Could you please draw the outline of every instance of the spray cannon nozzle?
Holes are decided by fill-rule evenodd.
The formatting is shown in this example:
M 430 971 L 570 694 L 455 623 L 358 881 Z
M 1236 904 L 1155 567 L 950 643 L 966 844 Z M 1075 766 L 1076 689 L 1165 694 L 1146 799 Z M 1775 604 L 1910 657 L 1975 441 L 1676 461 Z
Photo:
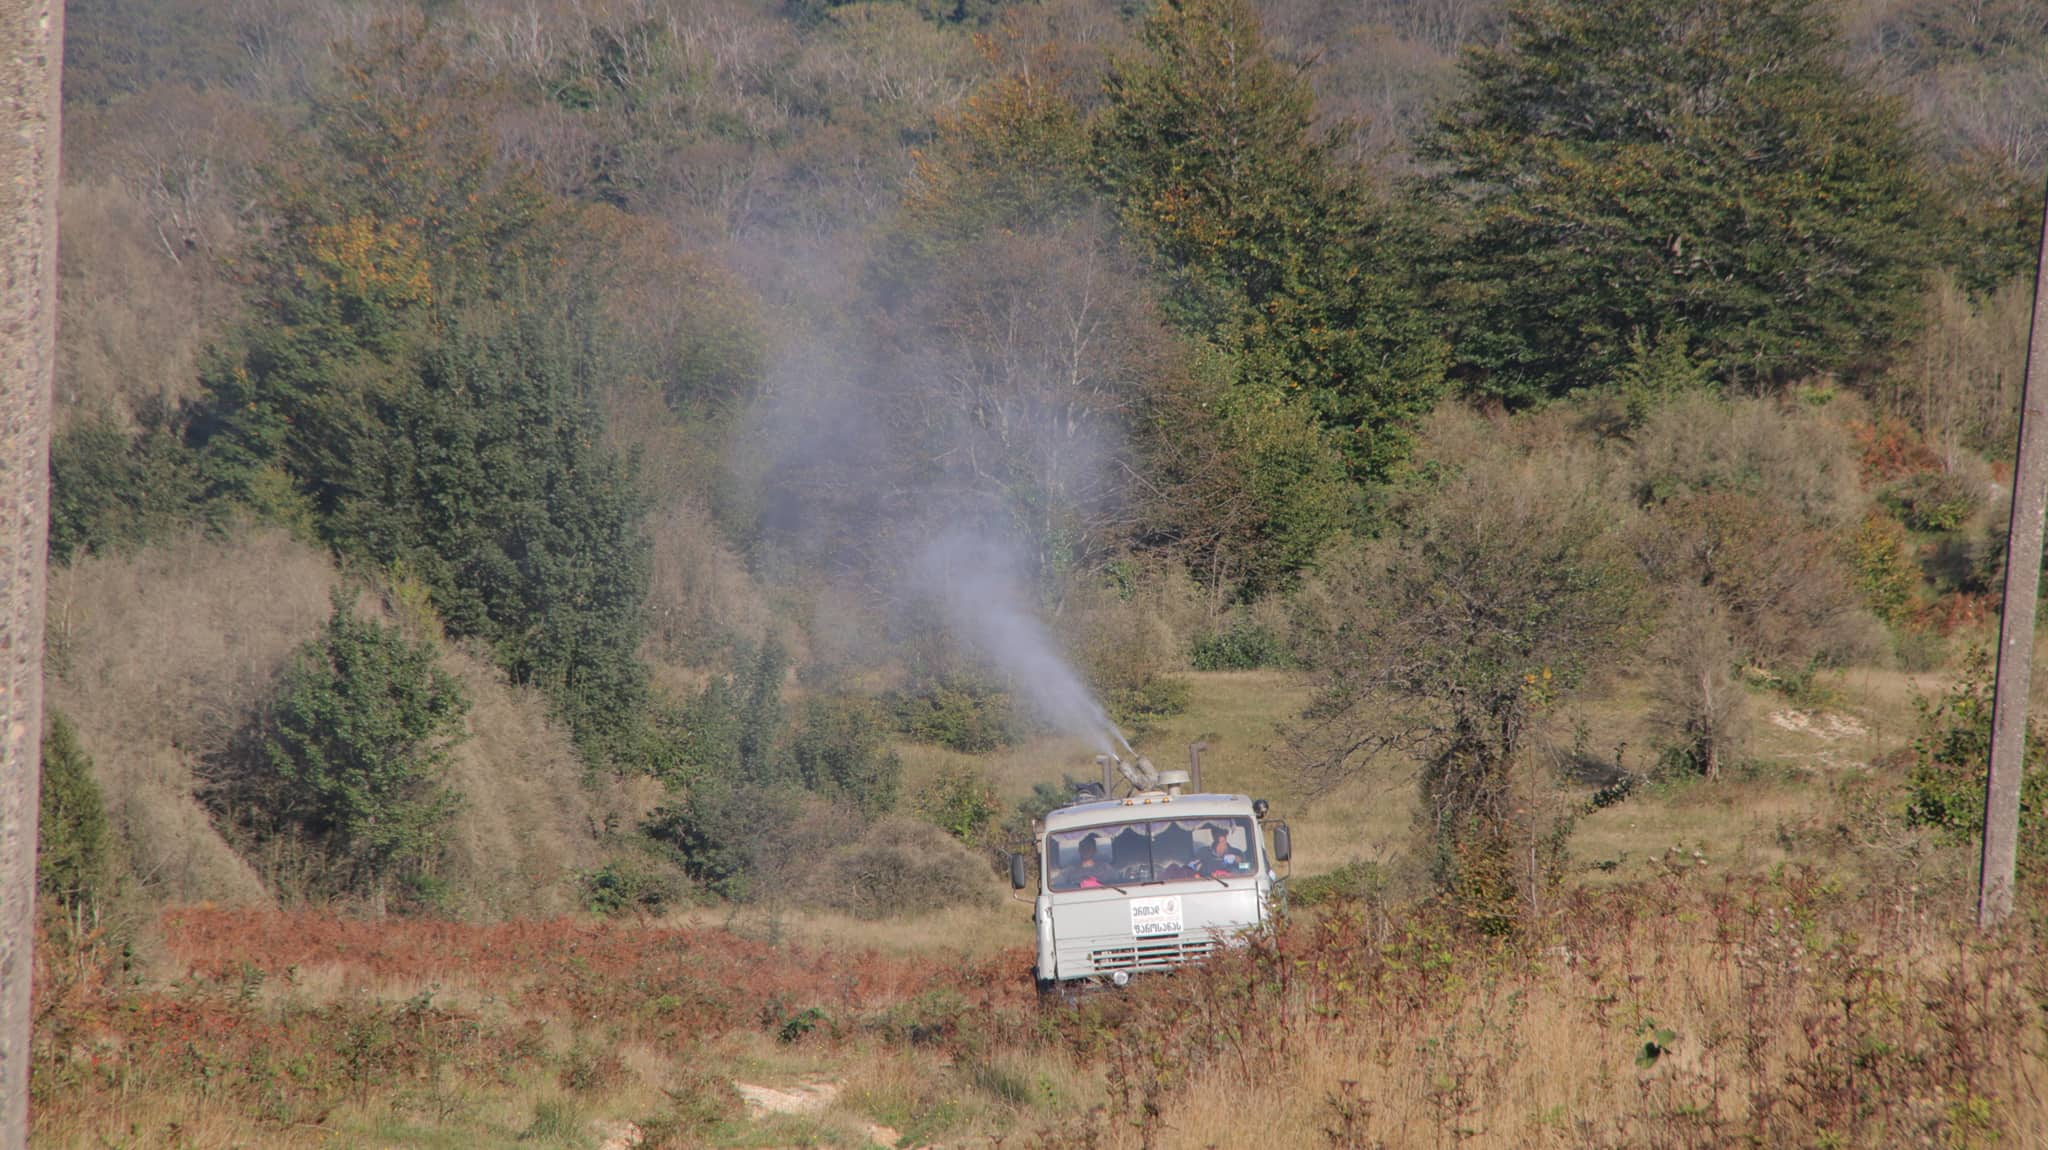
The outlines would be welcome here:
M 1097 756 L 1097 761 L 1104 768 L 1105 790 L 1115 774 L 1120 774 L 1137 792 L 1154 792 L 1163 790 L 1177 797 L 1190 780 L 1189 772 L 1181 770 L 1160 770 L 1145 756 L 1135 756 L 1129 760 L 1112 753 Z
M 1158 789 L 1158 773 L 1148 759 L 1139 755 L 1134 761 L 1126 761 L 1120 758 L 1116 760 L 1119 771 L 1138 791 L 1148 791 Z

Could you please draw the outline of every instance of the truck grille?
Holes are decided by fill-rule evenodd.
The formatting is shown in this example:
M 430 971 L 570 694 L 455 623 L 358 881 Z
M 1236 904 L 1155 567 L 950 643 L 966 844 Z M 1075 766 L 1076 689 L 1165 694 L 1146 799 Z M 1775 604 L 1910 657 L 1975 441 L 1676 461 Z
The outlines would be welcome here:
M 1207 938 L 1154 942 L 1090 950 L 1090 963 L 1097 971 L 1130 970 L 1176 966 L 1206 957 L 1213 948 L 1214 942 Z

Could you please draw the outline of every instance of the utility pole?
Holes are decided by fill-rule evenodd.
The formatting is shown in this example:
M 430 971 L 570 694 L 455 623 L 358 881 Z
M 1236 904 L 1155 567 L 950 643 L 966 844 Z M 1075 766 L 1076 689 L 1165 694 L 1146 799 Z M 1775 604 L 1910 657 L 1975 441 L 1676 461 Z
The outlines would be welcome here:
M 0 5 L 0 227 L 0 1150 L 21 1150 L 27 1145 L 32 959 L 41 730 L 50 411 L 54 367 L 62 0 L 8 0 Z
M 2043 229 L 2025 374 L 2006 557 L 1993 717 L 1991 757 L 1988 773 L 1978 915 L 1980 929 L 1989 929 L 2001 923 L 2012 911 L 2018 826 L 2038 587 L 2041 575 L 2044 503 L 2048 503 L 2048 379 L 2048 273 L 2048 197 L 2044 197 Z

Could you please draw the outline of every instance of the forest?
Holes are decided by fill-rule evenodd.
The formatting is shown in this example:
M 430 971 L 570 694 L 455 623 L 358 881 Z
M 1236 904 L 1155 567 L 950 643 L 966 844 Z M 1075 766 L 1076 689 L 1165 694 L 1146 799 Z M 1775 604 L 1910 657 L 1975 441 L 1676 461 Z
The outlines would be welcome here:
M 866 1145 L 849 1101 L 809 1119 L 762 1117 L 699 1063 L 611 1052 L 691 1047 L 789 1078 L 872 1057 L 864 1113 L 907 1145 L 1216 1146 L 1266 1083 L 1328 1065 L 1269 1117 L 1297 1145 L 1978 1145 L 2048 1133 L 2037 995 L 2048 978 L 2048 781 L 2026 778 L 2019 927 L 1975 949 L 1958 943 L 1982 815 L 1993 641 L 2048 154 L 2048 1 L 2017 0 L 70 0 L 67 9 L 35 1100 L 49 1145 L 591 1144 L 589 1117 L 630 1113 L 649 1145 Z M 1165 762 L 1204 740 L 1215 777 L 1285 808 L 1302 846 L 1285 930 L 1171 988 L 1050 1016 L 1030 1001 L 1004 859 L 1122 737 Z M 1585 1039 L 1579 1009 L 1623 1056 L 1569 1098 L 1512 1065 Z M 523 970 L 527 1015 L 494 1014 L 447 953 Z M 310 991 L 295 971 L 381 963 Z

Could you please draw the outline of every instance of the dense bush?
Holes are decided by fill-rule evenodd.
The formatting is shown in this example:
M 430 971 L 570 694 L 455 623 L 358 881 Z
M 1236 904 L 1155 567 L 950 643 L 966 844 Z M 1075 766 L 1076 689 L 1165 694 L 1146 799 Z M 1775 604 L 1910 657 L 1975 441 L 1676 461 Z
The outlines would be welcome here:
M 962 842 L 972 845 L 982 841 L 1004 809 L 1000 796 L 984 770 L 972 765 L 949 765 L 912 796 L 911 804 L 918 816 Z
M 1211 632 L 1197 638 L 1190 649 L 1190 664 L 1197 671 L 1249 670 L 1287 665 L 1288 659 L 1284 645 L 1269 627 L 1242 618 L 1234 620 L 1226 629 Z
M 1960 845 L 1982 840 L 1995 682 L 1994 670 L 1988 652 L 1980 647 L 1971 651 L 1955 684 L 1937 697 L 1917 699 L 1918 727 L 1907 785 L 1909 822 L 1935 829 L 1944 840 Z M 2036 875 L 2048 861 L 2048 763 L 2044 763 L 2042 743 L 2030 721 L 2027 731 L 2020 799 L 2019 861 L 2023 872 Z
M 691 788 L 685 795 L 656 809 L 644 829 L 649 835 L 675 849 L 686 873 L 717 896 L 743 902 L 775 888 L 792 855 L 808 846 L 801 842 L 806 812 L 803 792 L 793 787 L 710 783 Z
M 1156 720 L 1184 713 L 1189 705 L 1192 685 L 1183 677 L 1166 675 L 1152 675 L 1137 682 L 1117 687 L 1105 692 L 1105 702 L 1113 718 L 1126 728 L 1141 730 Z
M 1382 897 L 1387 893 L 1388 880 L 1378 863 L 1362 860 L 1353 860 L 1322 874 L 1290 879 L 1287 886 L 1287 902 L 1290 908 L 1311 908 L 1345 900 L 1369 900 Z
M 1950 532 L 1958 530 L 1967 524 L 1984 502 L 1983 488 L 1963 475 L 1950 471 L 1918 472 L 1884 488 L 1880 498 L 1908 529 L 1925 532 Z
M 679 901 L 681 890 L 674 872 L 674 865 L 638 852 L 616 856 L 594 870 L 578 875 L 586 906 L 593 914 L 616 916 L 631 913 L 660 914 Z
M 782 748 L 787 722 L 782 693 L 790 658 L 780 643 L 772 639 L 753 650 L 742 650 L 735 655 L 736 671 L 730 675 L 714 675 L 691 700 L 656 717 L 659 750 L 650 761 L 656 775 L 671 786 L 685 786 L 704 781 L 743 781 L 761 784 L 789 781 L 788 763 Z
M 1015 743 L 1022 735 L 1022 723 L 1009 692 L 979 680 L 931 679 L 909 690 L 891 692 L 883 697 L 897 730 L 916 741 L 931 743 L 969 754 L 985 753 Z
M 1907 619 L 1919 598 L 1920 572 L 1911 555 L 1902 525 L 1888 516 L 1872 511 L 1848 538 L 1846 550 L 1857 584 L 1872 612 L 1888 623 L 1899 625 Z
M 908 819 L 885 817 L 864 828 L 857 840 L 825 851 L 806 867 L 803 884 L 812 903 L 867 919 L 926 912 L 993 899 L 992 877 L 986 861 L 934 827 Z
M 850 804 L 866 814 L 877 815 L 895 808 L 901 769 L 900 758 L 886 746 L 875 707 L 863 698 L 811 699 L 805 706 L 788 752 L 796 781 L 812 793 Z
M 986 862 L 937 828 L 899 816 L 869 816 L 848 805 L 829 803 L 794 787 L 702 786 L 657 811 L 645 829 L 659 840 L 675 848 L 686 872 L 717 896 L 740 901 L 791 902 L 840 910 L 865 918 L 926 911 L 987 897 L 992 879 Z
M 206 518 L 207 508 L 196 460 L 169 431 L 153 424 L 132 435 L 107 418 L 79 418 L 53 439 L 50 458 L 51 488 L 49 550 L 52 563 L 69 563 L 74 557 L 143 544 L 189 522 Z

